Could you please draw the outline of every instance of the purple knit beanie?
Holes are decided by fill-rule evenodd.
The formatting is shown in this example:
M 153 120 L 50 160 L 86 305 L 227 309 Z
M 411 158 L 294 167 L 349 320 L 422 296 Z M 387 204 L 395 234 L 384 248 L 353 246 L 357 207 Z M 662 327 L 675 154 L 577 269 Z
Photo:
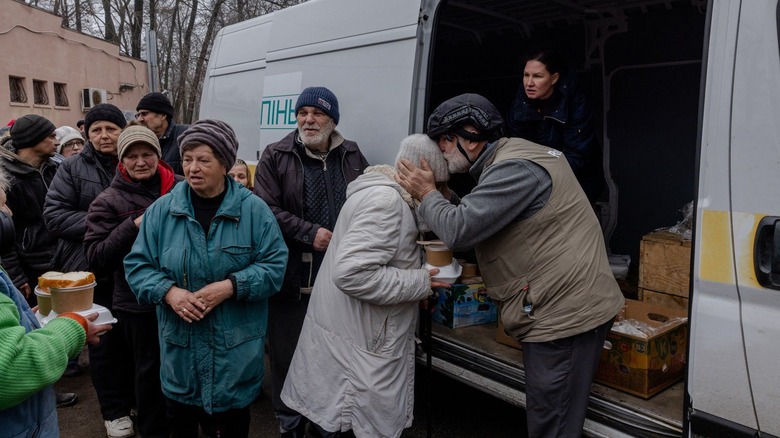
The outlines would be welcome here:
M 205 144 L 211 147 L 214 153 L 224 166 L 227 172 L 232 168 L 235 163 L 238 147 L 238 141 L 232 128 L 224 122 L 212 119 L 203 119 L 194 123 L 178 137 L 180 153 L 183 156 L 183 149 L 189 145 L 198 144 Z

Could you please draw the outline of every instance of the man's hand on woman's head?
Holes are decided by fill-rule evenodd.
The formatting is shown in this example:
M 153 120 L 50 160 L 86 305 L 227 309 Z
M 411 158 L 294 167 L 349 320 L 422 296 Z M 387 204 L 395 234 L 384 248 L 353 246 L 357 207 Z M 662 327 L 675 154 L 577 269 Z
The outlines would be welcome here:
M 421 201 L 427 194 L 436 191 L 436 186 L 434 176 L 426 160 L 422 158 L 419 168 L 412 162 L 402 158 L 397 164 L 396 181 L 414 198 Z

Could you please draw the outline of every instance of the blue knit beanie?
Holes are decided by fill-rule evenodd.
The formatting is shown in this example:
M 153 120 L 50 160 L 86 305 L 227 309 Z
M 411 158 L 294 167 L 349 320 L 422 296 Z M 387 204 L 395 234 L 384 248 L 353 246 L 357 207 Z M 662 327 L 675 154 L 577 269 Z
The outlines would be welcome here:
M 295 112 L 297 113 L 301 107 L 308 106 L 315 107 L 320 109 L 333 119 L 334 123 L 338 125 L 339 119 L 339 105 L 336 96 L 328 89 L 324 87 L 308 87 L 303 90 L 299 96 L 295 106 Z

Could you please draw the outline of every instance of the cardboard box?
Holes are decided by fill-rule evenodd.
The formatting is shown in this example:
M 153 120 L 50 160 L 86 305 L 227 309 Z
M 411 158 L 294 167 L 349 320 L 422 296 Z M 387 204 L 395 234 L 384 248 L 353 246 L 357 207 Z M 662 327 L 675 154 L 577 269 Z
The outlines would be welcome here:
M 454 328 L 495 322 L 497 317 L 497 306 L 487 294 L 484 283 L 476 283 L 474 284 L 453 284 L 450 289 L 436 288 L 439 296 L 437 305 L 432 316 L 433 320 L 450 328 Z
M 681 309 L 687 311 L 689 304 L 689 300 L 688 298 L 662 292 L 658 292 L 650 290 L 642 289 L 639 295 L 642 297 L 642 301 L 650 304 Z
M 505 332 L 503 323 L 502 323 L 500 315 L 498 315 L 498 325 L 495 340 L 499 343 L 518 349 L 522 349 L 522 345 L 516 341 L 510 336 Z
M 691 255 L 691 241 L 683 240 L 681 236 L 667 231 L 662 231 L 644 235 L 640 244 L 639 291 L 640 299 L 644 300 L 643 292 L 648 290 L 680 297 L 688 298 L 689 290 Z
M 617 332 L 613 329 L 608 335 L 594 381 L 622 391 L 645 398 L 649 398 L 683 378 L 687 345 L 688 324 L 685 320 L 675 318 L 687 317 L 687 310 L 658 306 L 634 300 L 626 300 L 625 318 L 638 320 L 661 331 L 647 338 Z

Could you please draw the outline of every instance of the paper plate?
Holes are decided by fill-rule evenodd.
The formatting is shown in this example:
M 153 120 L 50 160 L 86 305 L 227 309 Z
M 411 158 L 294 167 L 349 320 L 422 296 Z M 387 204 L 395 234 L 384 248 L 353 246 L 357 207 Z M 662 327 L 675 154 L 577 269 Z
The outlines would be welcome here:
M 462 271 L 462 267 L 454 257 L 451 264 L 446 266 L 439 267 L 431 265 L 427 263 L 425 265 L 425 269 L 431 270 L 432 269 L 439 269 L 439 273 L 434 277 L 433 276 L 431 280 L 444 282 L 449 283 L 454 283 L 460 276 Z
M 117 322 L 117 319 L 113 317 L 109 309 L 94 303 L 90 309 L 76 312 L 74 312 L 85 317 L 93 313 L 98 313 L 98 318 L 92 323 L 97 325 L 108 324 L 113 324 Z M 49 315 L 43 318 L 42 319 L 37 311 L 36 316 L 43 327 L 44 325 L 60 315 L 52 310 Z

